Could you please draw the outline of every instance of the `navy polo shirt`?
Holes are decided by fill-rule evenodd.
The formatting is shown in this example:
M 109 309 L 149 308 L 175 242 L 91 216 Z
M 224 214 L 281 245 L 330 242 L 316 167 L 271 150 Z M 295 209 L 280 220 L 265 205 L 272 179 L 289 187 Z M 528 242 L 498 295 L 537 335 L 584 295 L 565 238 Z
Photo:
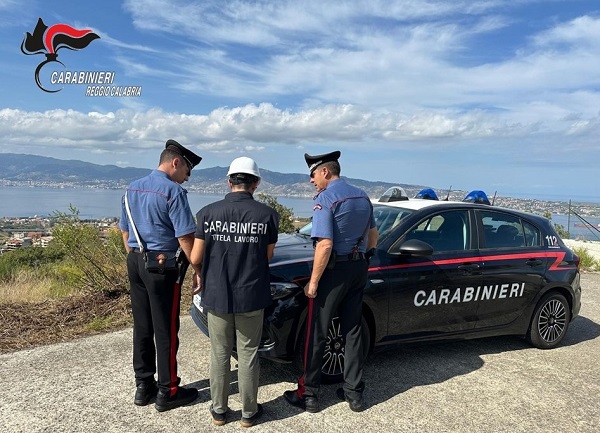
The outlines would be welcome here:
M 205 206 L 196 215 L 197 223 L 196 238 L 205 240 L 205 248 L 202 266 L 202 303 L 207 309 L 226 314 L 247 312 L 263 309 L 271 304 L 270 277 L 267 250 L 268 244 L 276 244 L 278 237 L 279 214 L 272 208 L 254 200 L 249 192 L 233 192 L 226 195 L 223 200 Z
M 155 169 L 147 176 L 132 182 L 127 189 L 127 194 L 131 213 L 138 232 L 146 249 L 156 251 L 176 251 L 179 246 L 178 238 L 194 232 L 196 227 L 187 197 L 187 191 L 179 184 L 171 180 L 165 172 Z M 120 229 L 129 232 L 128 243 L 130 247 L 139 247 L 130 224 L 123 198 L 122 203 L 122 212 L 119 224 Z
M 351 253 L 359 238 L 364 234 L 364 238 L 359 247 L 359 252 L 366 252 L 368 233 L 367 224 L 369 216 L 371 216 L 369 228 L 375 227 L 375 220 L 372 214 L 372 208 L 368 195 L 362 190 L 349 184 L 340 178 L 330 182 L 325 190 L 321 191 L 315 198 L 315 203 L 313 207 L 313 214 L 311 235 L 312 239 L 325 238 L 333 240 L 333 248 L 339 256 Z

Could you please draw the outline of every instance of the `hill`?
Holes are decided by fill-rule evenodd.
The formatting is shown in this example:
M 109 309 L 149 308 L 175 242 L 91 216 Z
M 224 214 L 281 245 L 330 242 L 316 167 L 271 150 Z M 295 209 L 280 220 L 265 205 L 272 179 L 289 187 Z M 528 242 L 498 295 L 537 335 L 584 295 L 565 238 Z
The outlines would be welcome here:
M 150 170 L 136 167 L 119 167 L 115 165 L 100 165 L 77 160 L 64 160 L 48 157 L 24 154 L 2 153 L 1 157 L 0 170 L 0 184 L 47 186 L 80 186 L 104 188 L 123 188 L 131 181 L 147 174 Z M 310 184 L 308 175 L 297 173 L 283 173 L 261 168 L 262 180 L 261 191 L 274 196 L 307 197 L 314 195 L 314 187 Z M 199 192 L 221 194 L 227 192 L 225 181 L 228 167 L 195 168 L 190 179 L 185 185 L 186 189 Z M 397 184 L 382 182 L 374 182 L 361 179 L 345 178 L 351 183 L 363 189 L 372 197 L 376 197 L 392 186 L 398 185 L 403 187 L 412 196 L 424 187 L 419 185 Z

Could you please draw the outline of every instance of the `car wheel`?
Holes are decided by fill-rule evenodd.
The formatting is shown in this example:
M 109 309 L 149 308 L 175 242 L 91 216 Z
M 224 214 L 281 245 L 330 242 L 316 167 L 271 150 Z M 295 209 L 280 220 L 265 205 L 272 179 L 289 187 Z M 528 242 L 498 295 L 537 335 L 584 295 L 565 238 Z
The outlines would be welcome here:
M 567 331 L 571 316 L 569 305 L 565 297 L 558 293 L 550 293 L 543 297 L 537 306 L 533 315 L 527 337 L 528 341 L 534 346 L 541 349 L 548 349 L 556 347 L 564 337 Z
M 327 384 L 343 382 L 343 375 L 345 360 L 345 339 L 341 332 L 341 328 L 339 318 L 335 317 L 331 322 L 328 331 L 322 365 L 322 382 Z M 361 334 L 363 341 L 363 356 L 365 359 L 368 354 L 370 346 L 370 333 L 368 325 L 364 317 L 361 318 Z

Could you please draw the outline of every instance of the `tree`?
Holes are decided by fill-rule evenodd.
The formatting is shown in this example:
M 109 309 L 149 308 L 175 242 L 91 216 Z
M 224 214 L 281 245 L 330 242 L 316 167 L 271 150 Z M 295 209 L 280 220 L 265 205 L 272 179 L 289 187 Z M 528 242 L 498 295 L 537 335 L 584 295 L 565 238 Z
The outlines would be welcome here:
M 279 227 L 279 233 L 292 233 L 296 230 L 293 224 L 293 209 L 284 206 L 279 203 L 276 198 L 264 193 L 260 193 L 256 196 L 258 201 L 267 205 L 271 207 L 277 211 L 280 216 Z
M 570 238 L 570 234 L 568 230 L 563 225 L 559 224 L 553 224 L 553 226 L 559 236 L 563 239 L 568 239 Z M 547 211 L 546 211 L 543 216 L 551 221 L 551 216 L 552 216 L 551 212 Z

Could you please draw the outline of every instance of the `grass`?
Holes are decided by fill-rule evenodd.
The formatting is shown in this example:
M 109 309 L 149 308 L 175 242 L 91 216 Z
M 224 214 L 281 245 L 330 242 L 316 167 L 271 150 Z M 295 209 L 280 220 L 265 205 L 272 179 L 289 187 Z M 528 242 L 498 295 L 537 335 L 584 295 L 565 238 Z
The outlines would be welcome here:
M 0 354 L 42 345 L 67 341 L 80 337 L 122 329 L 132 324 L 130 297 L 128 291 L 74 291 L 66 286 L 62 286 L 50 277 L 40 277 L 38 273 L 21 269 L 11 281 L 0 284 Z M 183 286 L 181 300 L 181 314 L 187 314 L 192 301 L 191 292 L 191 272 L 188 272 Z
M 40 345 L 72 340 L 73 338 L 92 334 L 111 329 L 119 329 L 131 323 L 131 315 L 129 301 L 129 297 L 121 294 L 109 294 L 102 292 L 80 293 L 62 298 L 31 302 L 7 303 L 0 305 L 0 353 L 10 352 Z
M 72 293 L 72 288 L 64 281 L 58 280 L 49 276 L 40 275 L 40 273 L 30 269 L 19 269 L 9 281 L 0 282 L 0 306 L 9 303 L 25 303 L 38 302 L 65 297 Z

